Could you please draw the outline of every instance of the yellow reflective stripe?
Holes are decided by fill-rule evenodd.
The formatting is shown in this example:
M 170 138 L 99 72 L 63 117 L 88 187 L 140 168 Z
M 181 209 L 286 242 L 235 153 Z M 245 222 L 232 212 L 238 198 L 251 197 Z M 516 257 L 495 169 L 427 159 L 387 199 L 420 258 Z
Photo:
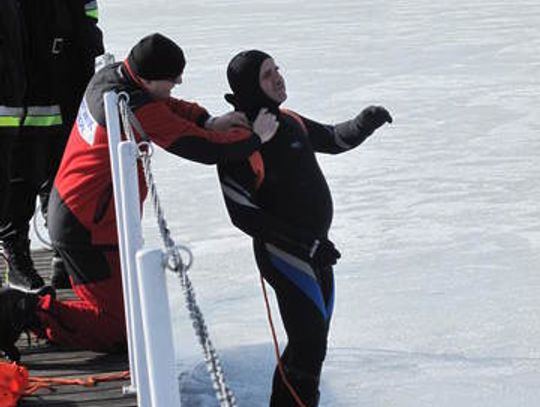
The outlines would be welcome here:
M 53 126 L 62 124 L 62 119 L 61 115 L 51 115 L 47 116 L 26 116 L 24 120 L 23 126 L 29 126 L 42 127 Z
M 87 10 L 85 12 L 86 16 L 90 18 L 96 19 L 97 21 L 98 17 L 98 10 L 96 7 L 95 9 Z
M 0 127 L 18 127 L 20 124 L 21 118 L 16 116 L 7 116 L 1 117 L 0 115 Z

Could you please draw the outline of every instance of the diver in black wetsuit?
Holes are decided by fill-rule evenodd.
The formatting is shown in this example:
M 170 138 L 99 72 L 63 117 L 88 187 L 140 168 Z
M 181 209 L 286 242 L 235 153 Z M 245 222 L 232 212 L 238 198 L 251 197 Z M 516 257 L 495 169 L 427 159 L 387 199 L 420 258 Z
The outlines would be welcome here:
M 225 98 L 252 121 L 260 108 L 266 108 L 279 119 L 279 128 L 274 138 L 245 161 L 218 165 L 219 176 L 227 208 L 233 224 L 253 238 L 256 260 L 262 276 L 271 284 L 276 294 L 282 319 L 288 336 L 288 344 L 281 357 L 287 379 L 307 407 L 317 406 L 319 397 L 319 379 L 327 347 L 327 339 L 334 301 L 333 267 L 341 255 L 327 236 L 333 215 L 332 199 L 329 188 L 316 159 L 315 152 L 337 154 L 358 146 L 379 127 L 393 119 L 384 107 L 374 106 L 366 108 L 354 119 L 335 125 L 320 124 L 290 111 L 280 110 L 279 106 L 287 98 L 284 80 L 272 58 L 264 52 L 253 50 L 237 54 L 228 65 L 227 75 L 233 94 L 227 94 Z M 275 368 L 270 406 L 283 407 L 297 405 Z

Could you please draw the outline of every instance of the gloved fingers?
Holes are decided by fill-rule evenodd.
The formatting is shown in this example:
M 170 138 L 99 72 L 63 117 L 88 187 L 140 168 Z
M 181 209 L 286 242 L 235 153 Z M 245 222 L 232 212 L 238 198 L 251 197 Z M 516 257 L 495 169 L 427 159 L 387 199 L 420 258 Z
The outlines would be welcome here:
M 377 114 L 381 121 L 384 123 L 386 122 L 391 123 L 393 122 L 393 119 L 387 109 L 381 106 L 377 106 Z
M 382 126 L 385 122 L 391 123 L 393 120 L 389 113 L 384 107 L 380 106 L 371 106 L 368 111 L 369 119 L 372 122 L 374 126 L 378 127 Z
M 391 124 L 393 120 L 389 112 L 384 107 L 380 106 L 369 106 L 362 111 L 360 115 L 360 124 L 365 127 L 375 129 L 381 126 L 387 122 Z
M 336 264 L 338 259 L 341 257 L 341 253 L 335 247 L 332 241 L 326 239 L 322 239 L 316 251 L 314 256 L 314 260 L 315 264 L 319 267 L 331 266 Z
M 332 266 L 337 264 L 337 258 L 334 256 L 333 256 L 329 258 L 325 265 L 332 265 Z

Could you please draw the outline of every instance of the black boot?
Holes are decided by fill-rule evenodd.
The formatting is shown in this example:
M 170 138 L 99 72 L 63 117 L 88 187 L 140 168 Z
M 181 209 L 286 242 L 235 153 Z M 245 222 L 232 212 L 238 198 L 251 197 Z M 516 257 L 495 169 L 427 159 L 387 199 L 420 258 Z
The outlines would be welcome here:
M 51 284 L 54 289 L 66 289 L 71 288 L 71 283 L 66 269 L 63 260 L 60 256 L 58 252 L 54 250 L 51 262 L 52 274 L 51 280 Z
M 7 358 L 13 361 L 19 361 L 20 354 L 15 344 L 23 331 L 32 328 L 38 327 L 39 323 L 36 313 L 38 299 L 38 295 L 33 293 L 29 293 L 10 287 L 5 287 L 0 289 L 0 351 L 4 353 Z
M 37 272 L 30 254 L 30 241 L 25 237 L 17 237 L 4 240 L 2 243 L 2 253 L 7 263 L 8 270 L 7 277 L 7 283 L 11 286 L 34 290 L 44 286 L 44 282 Z

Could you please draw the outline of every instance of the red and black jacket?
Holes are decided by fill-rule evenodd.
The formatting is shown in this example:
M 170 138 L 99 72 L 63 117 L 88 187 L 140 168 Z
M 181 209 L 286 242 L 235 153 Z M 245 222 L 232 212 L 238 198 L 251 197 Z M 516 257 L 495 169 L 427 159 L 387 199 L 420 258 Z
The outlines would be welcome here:
M 89 83 L 67 145 L 54 185 L 49 204 L 49 232 L 54 245 L 60 247 L 117 246 L 117 236 L 108 146 L 108 139 L 103 101 L 103 94 L 108 91 L 126 92 L 129 96 L 129 105 L 146 133 L 152 141 L 169 152 L 188 159 L 207 164 L 223 163 L 227 161 L 245 159 L 260 147 L 260 138 L 244 129 L 234 129 L 228 132 L 217 132 L 204 129 L 204 124 L 209 117 L 208 111 L 196 104 L 172 98 L 164 100 L 155 100 L 139 85 L 140 81 L 131 75 L 124 62 L 107 66 L 95 75 Z M 138 171 L 141 196 L 141 208 L 146 192 L 142 172 Z

